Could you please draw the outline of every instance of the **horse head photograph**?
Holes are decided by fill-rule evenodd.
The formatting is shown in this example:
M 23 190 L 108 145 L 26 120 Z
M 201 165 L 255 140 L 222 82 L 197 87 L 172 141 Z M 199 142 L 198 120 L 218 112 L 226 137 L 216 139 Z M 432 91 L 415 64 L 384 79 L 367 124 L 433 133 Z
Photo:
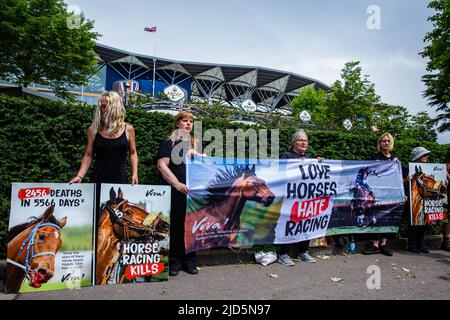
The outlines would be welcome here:
M 246 201 L 254 201 L 268 207 L 273 203 L 275 196 L 273 192 L 269 189 L 264 180 L 257 176 L 255 170 L 255 165 L 251 166 L 247 165 L 245 167 L 241 166 L 236 166 L 222 170 L 220 169 L 216 172 L 215 177 L 207 186 L 203 207 L 197 211 L 186 213 L 185 231 L 185 239 L 187 251 L 192 251 L 222 246 L 226 246 L 233 242 L 240 230 L 240 217 Z M 209 237 L 204 233 L 215 232 L 219 232 L 223 232 L 217 237 Z
M 416 165 L 414 174 L 411 181 L 411 202 L 412 208 L 411 212 L 412 216 L 412 221 L 414 225 L 424 225 L 426 216 L 423 211 L 424 205 L 424 199 L 440 199 L 445 197 L 445 187 L 442 182 L 438 183 L 433 175 L 428 175 L 424 173 L 422 167 Z
M 96 273 L 96 284 L 107 284 L 111 279 L 112 275 L 112 271 L 121 254 L 118 247 L 121 242 L 137 241 L 146 242 L 152 242 L 156 240 L 162 240 L 168 237 L 169 233 L 170 224 L 158 215 L 149 221 L 149 213 L 143 209 L 125 199 L 121 188 L 118 188 L 117 194 L 112 186 L 109 193 L 110 199 L 102 206 L 100 216 L 98 227 Z
M 6 287 L 7 292 L 14 293 L 19 291 L 24 279 L 27 279 L 29 286 L 36 288 L 40 288 L 43 283 L 47 283 L 53 276 L 55 271 L 55 258 L 56 254 L 62 245 L 61 230 L 67 223 L 67 216 L 59 220 L 54 216 L 54 206 L 49 206 L 41 216 L 29 218 L 27 222 L 14 226 L 8 231 Z

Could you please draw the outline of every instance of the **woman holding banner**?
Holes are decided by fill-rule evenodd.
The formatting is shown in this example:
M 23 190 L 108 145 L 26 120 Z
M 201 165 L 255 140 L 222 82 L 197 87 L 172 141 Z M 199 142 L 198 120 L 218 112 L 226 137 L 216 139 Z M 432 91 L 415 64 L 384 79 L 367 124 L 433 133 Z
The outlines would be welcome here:
M 295 265 L 291 258 L 290 259 L 289 253 L 294 245 L 298 247 L 298 258 L 302 261 L 311 263 L 315 263 L 316 261 L 308 252 L 309 245 L 310 241 L 306 240 L 307 241 L 302 241 L 297 244 L 284 244 L 278 245 L 278 263 L 287 266 L 293 266 Z M 292 136 L 291 143 L 291 149 L 288 151 L 280 155 L 280 159 L 310 159 L 313 157 L 308 153 L 306 152 L 308 148 L 308 137 L 305 131 L 299 130 Z M 316 159 L 320 162 L 323 162 L 323 157 L 319 157 Z
M 161 141 L 157 157 L 157 167 L 161 175 L 165 182 L 173 187 L 171 195 L 170 236 L 169 271 L 169 276 L 174 276 L 178 275 L 179 271 L 183 270 L 190 274 L 197 274 L 198 272 L 195 252 L 186 254 L 185 250 L 184 235 L 184 228 L 186 212 L 186 197 L 189 191 L 186 182 L 186 166 L 185 162 L 186 156 L 199 155 L 195 150 L 197 142 L 191 135 L 193 127 L 193 114 L 188 111 L 181 111 L 175 118 L 172 132 L 168 139 Z
M 408 201 L 405 206 L 405 210 L 407 214 L 409 222 L 408 227 L 408 250 L 414 253 L 429 253 L 429 251 L 424 245 L 424 240 L 426 232 L 427 226 L 425 225 L 413 225 L 413 221 L 411 221 L 411 208 L 410 206 L 411 196 L 409 193 L 409 182 L 411 181 L 411 177 L 409 173 L 409 168 L 406 168 L 406 174 L 407 176 L 406 181 L 408 182 L 405 187 L 405 191 L 407 190 L 408 197 Z M 412 162 L 423 163 L 427 163 L 429 158 L 430 151 L 422 147 L 417 147 L 412 150 L 411 157 Z
M 377 146 L 378 152 L 372 155 L 372 160 L 380 160 L 399 161 L 397 157 L 393 154 L 394 140 L 393 136 L 389 133 L 384 133 L 379 137 Z M 371 246 L 362 253 L 367 254 L 376 254 L 380 253 L 387 256 L 392 256 L 393 252 L 387 246 L 387 238 L 386 234 L 374 234 L 377 240 L 373 240 Z
M 97 221 L 100 195 L 100 187 L 101 183 L 115 183 L 124 184 L 128 183 L 128 179 L 126 169 L 126 156 L 129 151 L 132 171 L 131 184 L 138 184 L 138 158 L 135 140 L 135 132 L 133 126 L 125 122 L 125 108 L 122 99 L 119 94 L 114 91 L 109 91 L 102 94 L 95 110 L 93 120 L 91 125 L 87 131 L 87 147 L 79 170 L 75 177 L 72 178 L 69 183 L 80 183 L 86 174 L 93 159 L 94 165 L 91 181 L 97 184 Z

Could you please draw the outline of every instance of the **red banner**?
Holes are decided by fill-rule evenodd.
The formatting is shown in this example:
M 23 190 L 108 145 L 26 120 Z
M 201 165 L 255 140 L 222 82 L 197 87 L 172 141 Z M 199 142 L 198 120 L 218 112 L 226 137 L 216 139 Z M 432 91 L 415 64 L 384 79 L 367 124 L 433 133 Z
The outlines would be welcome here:
M 151 276 L 157 275 L 164 271 L 164 263 L 152 263 L 148 264 L 132 265 L 126 267 L 125 272 L 126 279 L 130 281 L 131 280 L 138 277 Z
M 24 189 L 20 189 L 18 193 L 18 198 L 21 200 L 38 197 L 38 198 L 50 196 L 51 189 L 49 188 L 28 188 Z
M 446 214 L 442 212 L 438 213 L 427 214 L 426 219 L 427 224 L 429 224 L 433 222 L 440 221 L 446 219 Z

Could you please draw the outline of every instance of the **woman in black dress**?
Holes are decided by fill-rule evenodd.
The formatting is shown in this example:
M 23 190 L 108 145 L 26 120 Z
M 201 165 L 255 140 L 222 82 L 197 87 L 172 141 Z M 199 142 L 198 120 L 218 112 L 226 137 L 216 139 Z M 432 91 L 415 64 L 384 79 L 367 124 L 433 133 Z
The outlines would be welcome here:
M 161 142 L 157 156 L 157 167 L 166 183 L 172 186 L 171 199 L 171 210 L 169 268 L 169 275 L 174 276 L 178 275 L 179 271 L 183 270 L 190 274 L 197 274 L 198 272 L 195 252 L 186 254 L 184 240 L 184 229 L 186 210 L 186 197 L 189 191 L 186 182 L 186 172 L 185 157 L 195 154 L 198 154 L 195 150 L 197 143 L 191 135 L 193 127 L 193 113 L 186 111 L 182 111 L 175 118 L 172 134 L 166 139 Z
M 382 160 L 399 161 L 393 152 L 394 142 L 393 136 L 389 133 L 383 133 L 378 140 L 378 144 L 377 146 L 378 152 L 372 155 L 372 160 Z M 392 250 L 387 247 L 387 235 L 380 233 L 378 234 L 373 234 L 374 240 L 373 239 L 372 244 L 368 249 L 364 250 L 363 254 L 376 254 L 380 253 L 387 256 L 392 256 L 393 254 Z
M 87 129 L 87 147 L 79 169 L 77 175 L 71 179 L 69 183 L 80 183 L 86 174 L 93 159 L 94 165 L 91 181 L 97 184 L 97 211 L 98 209 L 101 183 L 113 183 L 124 184 L 128 183 L 128 179 L 126 169 L 126 156 L 129 151 L 132 170 L 131 184 L 138 184 L 138 157 L 136 148 L 134 127 L 124 121 L 125 115 L 125 110 L 122 99 L 115 91 L 110 91 L 102 94 L 95 112 L 91 126 Z

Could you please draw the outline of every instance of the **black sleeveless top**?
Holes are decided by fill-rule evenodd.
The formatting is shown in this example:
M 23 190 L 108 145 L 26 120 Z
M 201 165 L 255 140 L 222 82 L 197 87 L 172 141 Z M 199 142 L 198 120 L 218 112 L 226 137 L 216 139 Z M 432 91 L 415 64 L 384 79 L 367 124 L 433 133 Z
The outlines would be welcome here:
M 126 124 L 125 129 L 120 137 L 111 139 L 105 138 L 99 133 L 97 133 L 94 142 L 94 160 L 95 158 L 93 173 L 93 177 L 92 181 L 96 183 L 119 183 L 124 184 L 128 183 L 128 179 L 126 169 L 126 159 L 129 148 L 129 143 L 126 136 Z

